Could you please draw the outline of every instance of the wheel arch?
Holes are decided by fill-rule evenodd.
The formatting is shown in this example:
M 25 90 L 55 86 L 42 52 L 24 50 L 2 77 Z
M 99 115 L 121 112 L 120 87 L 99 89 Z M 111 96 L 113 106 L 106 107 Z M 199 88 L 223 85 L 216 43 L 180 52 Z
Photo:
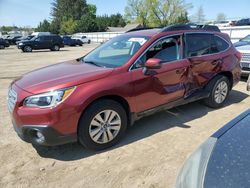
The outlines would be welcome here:
M 125 109 L 127 116 L 128 121 L 128 125 L 132 124 L 133 121 L 130 107 L 128 102 L 125 98 L 118 95 L 105 95 L 100 97 L 99 97 L 93 100 L 89 103 L 87 105 L 82 111 L 80 117 L 78 121 L 77 128 L 77 132 L 78 134 L 79 125 L 81 117 L 83 116 L 87 108 L 88 108 L 96 102 L 98 101 L 107 99 L 112 100 L 117 102 Z
M 230 91 L 232 89 L 233 85 L 233 76 L 232 72 L 229 71 L 225 71 L 218 74 L 226 77 L 227 77 L 229 81 L 230 85 Z

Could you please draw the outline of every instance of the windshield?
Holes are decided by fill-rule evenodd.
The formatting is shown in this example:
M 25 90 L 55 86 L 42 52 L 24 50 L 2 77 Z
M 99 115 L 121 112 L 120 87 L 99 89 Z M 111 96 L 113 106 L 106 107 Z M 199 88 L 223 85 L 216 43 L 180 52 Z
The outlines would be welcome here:
M 34 36 L 30 39 L 33 41 L 37 39 L 38 37 L 39 36 Z
M 250 42 L 250 35 L 248 35 L 241 40 L 242 41 Z
M 146 41 L 148 41 L 149 37 L 137 36 L 127 36 L 122 35 L 114 38 L 107 42 L 102 45 L 90 53 L 82 59 L 84 63 L 89 63 L 105 67 L 112 67 L 110 68 L 122 66 L 124 64 L 139 50 Z

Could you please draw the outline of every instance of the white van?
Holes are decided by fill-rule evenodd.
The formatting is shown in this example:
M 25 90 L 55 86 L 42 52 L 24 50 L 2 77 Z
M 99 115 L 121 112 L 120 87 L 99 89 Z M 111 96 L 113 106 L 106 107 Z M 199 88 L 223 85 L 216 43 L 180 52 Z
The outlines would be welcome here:
M 77 34 L 73 34 L 71 38 L 73 39 L 77 39 L 82 41 L 84 43 L 88 43 L 88 44 L 92 41 L 90 39 L 85 36 L 86 35 L 79 33 L 75 33 Z

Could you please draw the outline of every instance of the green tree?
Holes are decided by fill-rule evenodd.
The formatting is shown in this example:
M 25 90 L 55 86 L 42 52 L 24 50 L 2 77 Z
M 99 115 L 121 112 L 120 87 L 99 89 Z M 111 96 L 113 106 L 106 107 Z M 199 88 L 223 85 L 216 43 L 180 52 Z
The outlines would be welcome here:
M 189 7 L 191 7 L 191 5 L 189 4 L 185 4 L 183 0 L 128 0 L 127 6 L 125 8 L 125 15 L 128 20 L 132 22 L 135 22 L 143 24 L 145 26 L 157 27 L 160 26 L 165 26 L 169 24 L 173 24 L 179 22 L 184 23 L 188 21 L 186 12 Z
M 94 17 L 88 14 L 88 15 L 83 16 L 77 23 L 77 32 L 89 32 L 98 31 L 98 28 Z
M 41 22 L 40 22 L 38 26 L 35 30 L 35 31 L 42 32 L 50 32 L 51 31 L 50 24 L 46 19 L 44 20 Z
M 108 19 L 108 26 L 115 27 L 123 27 L 127 24 L 126 23 L 121 14 L 120 13 L 114 14 L 110 15 L 110 17 L 106 19 Z
M 139 23 L 143 25 L 143 26 L 147 26 L 148 24 L 148 18 L 149 14 L 148 13 L 147 6 L 145 4 L 145 0 L 128 0 L 127 2 L 127 6 L 125 8 L 125 18 L 126 18 L 128 22 L 137 23 Z
M 71 18 L 67 20 L 66 19 L 62 21 L 60 29 L 60 33 L 63 34 L 71 34 L 75 33 L 75 32 L 77 28 L 77 21 L 74 21 L 73 18 Z
M 52 6 L 51 13 L 53 26 L 50 30 L 54 32 L 52 33 L 59 33 L 61 26 L 62 22 L 63 22 L 67 21 L 72 18 L 74 20 L 80 20 L 82 16 L 86 15 L 88 8 L 86 1 L 87 0 L 55 0 L 52 2 Z

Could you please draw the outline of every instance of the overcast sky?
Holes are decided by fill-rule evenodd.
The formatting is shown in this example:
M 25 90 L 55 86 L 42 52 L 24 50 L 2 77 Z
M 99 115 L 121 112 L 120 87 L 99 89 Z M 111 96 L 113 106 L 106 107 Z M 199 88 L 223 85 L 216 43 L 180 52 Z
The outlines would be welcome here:
M 50 12 L 51 4 L 52 0 L 0 0 L 0 25 L 8 25 L 27 26 L 36 27 L 41 20 L 45 19 L 50 19 Z M 240 18 L 245 17 L 250 17 L 249 12 L 250 4 L 250 0 L 242 0 L 238 1 L 232 0 L 186 0 L 186 3 L 193 3 L 193 8 L 188 11 L 191 15 L 195 13 L 199 6 L 203 6 L 204 12 L 208 20 L 215 19 L 217 14 L 222 12 L 230 19 Z M 118 12 L 122 14 L 124 13 L 124 9 L 126 5 L 127 0 L 89 0 L 86 2 L 97 5 L 97 14 L 99 15 L 116 13 Z

